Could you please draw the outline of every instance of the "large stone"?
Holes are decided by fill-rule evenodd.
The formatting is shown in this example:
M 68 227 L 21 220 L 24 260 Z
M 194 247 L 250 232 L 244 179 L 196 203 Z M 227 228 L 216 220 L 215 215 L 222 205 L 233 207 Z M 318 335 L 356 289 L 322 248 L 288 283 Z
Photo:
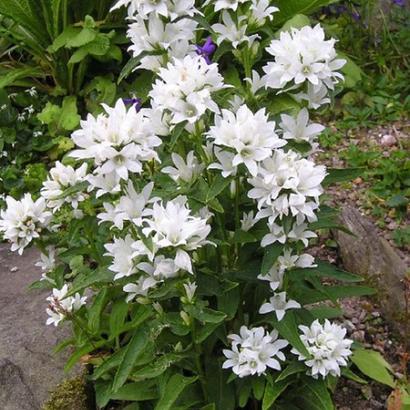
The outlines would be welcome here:
M 382 302 L 381 306 L 387 318 L 391 319 L 396 325 L 396 329 L 402 333 L 403 329 L 400 322 L 404 319 L 406 306 L 405 287 L 405 280 L 408 268 L 403 260 L 386 240 L 380 235 L 376 226 L 356 209 L 350 206 L 345 206 L 342 210 L 340 217 L 342 223 L 352 232 L 353 236 L 341 231 L 335 231 L 334 235 L 339 247 L 340 255 L 344 266 L 347 270 L 364 276 L 377 287 Z
M 63 369 L 66 357 L 53 354 L 53 348 L 69 335 L 68 329 L 45 325 L 47 317 L 45 310 L 48 291 L 28 290 L 29 284 L 40 278 L 41 272 L 34 265 L 39 253 L 33 249 L 26 250 L 22 257 L 8 251 L 8 245 L 2 244 L 0 250 L 0 410 L 22 410 L 31 409 L 38 410 L 47 398 L 50 392 L 65 376 Z

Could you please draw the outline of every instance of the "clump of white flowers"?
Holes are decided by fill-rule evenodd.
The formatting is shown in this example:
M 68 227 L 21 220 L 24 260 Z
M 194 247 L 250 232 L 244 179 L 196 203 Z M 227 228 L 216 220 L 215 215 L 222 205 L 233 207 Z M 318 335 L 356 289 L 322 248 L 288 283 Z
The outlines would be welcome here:
M 128 36 L 136 70 L 152 70 L 152 84 L 130 98 L 118 99 L 112 108 L 104 104 L 101 115 L 88 115 L 71 135 L 75 148 L 62 163 L 56 162 L 35 201 L 28 193 L 20 202 L 8 196 L 6 210 L 1 211 L 0 230 L 20 254 L 32 241 L 42 249 L 41 260 L 37 265 L 42 271 L 42 285 L 54 290 L 48 299 L 48 324 L 58 325 L 64 320 L 79 319 L 77 347 L 96 341 L 103 357 L 116 354 L 143 335 L 148 351 L 141 351 L 144 358 L 160 359 L 173 379 L 181 369 L 173 363 L 196 356 L 191 370 L 200 377 L 192 383 L 200 383 L 208 368 L 197 362 L 220 355 L 225 344 L 223 369 L 229 369 L 240 378 L 265 375 L 272 381 L 282 367 L 281 362 L 297 363 L 296 353 L 312 377 L 340 376 L 340 367 L 347 365 L 351 344 L 340 325 L 315 320 L 310 327 L 300 325 L 301 339 L 309 355 L 287 347 L 290 342 L 303 350 L 301 345 L 278 337 L 297 333 L 297 325 L 314 313 L 303 291 L 306 282 L 320 286 L 320 263 L 303 250 L 316 235 L 310 224 L 317 221 L 326 168 L 314 163 L 312 154 L 318 147 L 317 139 L 325 127 L 311 120 L 308 109 L 316 109 L 330 102 L 330 92 L 343 77 L 339 71 L 345 61 L 337 58 L 334 39 L 326 40 L 321 26 L 282 31 L 278 39 L 271 34 L 277 10 L 270 0 L 222 0 L 199 2 L 192 0 L 119 0 L 112 10 L 128 7 Z M 185 339 L 163 346 L 162 330 Z M 296 110 L 281 110 L 281 93 L 290 99 Z M 210 337 L 214 337 L 204 350 L 200 345 Z M 232 326 L 239 334 L 223 333 Z M 132 369 L 138 379 L 139 364 Z M 83 308 L 88 298 L 92 299 L 89 308 Z M 259 71 L 261 61 L 269 62 Z
M 299 328 L 302 332 L 301 339 L 312 358 L 306 357 L 295 349 L 292 349 L 292 353 L 297 354 L 299 359 L 304 362 L 310 368 L 309 373 L 315 378 L 321 377 L 324 378 L 329 374 L 333 376 L 340 376 L 341 372 L 340 367 L 347 366 L 348 358 L 352 353 L 351 348 L 353 341 L 346 338 L 346 330 L 340 326 L 330 322 L 326 319 L 323 326 L 317 319 L 308 327 L 300 324 Z
M 9 196 L 6 199 L 7 209 L 0 212 L 0 232 L 2 232 L 5 239 L 11 242 L 11 251 L 17 251 L 21 255 L 26 247 L 35 239 L 39 237 L 44 227 L 48 227 L 52 214 L 47 210 L 45 198 L 39 198 L 35 202 L 30 194 L 25 194 L 23 198 L 19 201 Z
M 192 56 L 188 55 L 182 59 L 173 59 L 173 61 L 167 64 L 166 68 L 161 68 L 158 73 L 159 79 L 156 80 L 149 95 L 152 99 L 153 106 L 163 112 L 167 112 L 171 114 L 171 124 L 177 124 L 186 121 L 190 124 L 194 124 L 199 121 L 204 113 L 208 110 L 215 113 L 219 113 L 219 107 L 212 98 L 212 93 L 224 88 L 223 78 L 219 72 L 217 64 L 209 64 L 200 56 Z
M 158 160 L 158 154 L 154 149 L 163 143 L 160 138 L 155 135 L 151 121 L 142 111 L 138 112 L 133 106 L 127 109 L 121 98 L 113 108 L 104 105 L 105 113 L 95 117 L 89 114 L 86 121 L 81 121 L 81 128 L 72 134 L 73 141 L 78 148 L 71 153 L 72 157 L 79 159 L 93 159 L 95 166 L 94 174 L 105 179 L 111 178 L 115 181 L 121 179 L 128 180 L 129 173 L 142 173 L 143 163 L 154 159 Z
M 71 205 L 73 209 L 78 209 L 78 204 L 86 199 L 86 195 L 82 192 L 78 192 L 64 196 L 65 190 L 78 184 L 84 181 L 87 174 L 87 165 L 85 162 L 80 168 L 76 169 L 70 166 L 64 166 L 61 162 L 56 162 L 55 167 L 50 170 L 50 176 L 43 184 L 41 192 L 42 197 L 46 199 L 48 208 L 51 208 L 55 212 L 59 210 L 64 203 L 67 203 Z
M 266 74 L 266 86 L 276 89 L 279 89 L 291 86 L 298 87 L 307 82 L 314 86 L 319 87 L 316 92 L 320 94 L 323 86 L 333 90 L 336 83 L 344 77 L 337 71 L 342 68 L 346 61 L 338 58 L 334 47 L 335 43 L 335 39 L 325 40 L 325 32 L 319 24 L 313 28 L 306 26 L 300 29 L 292 28 L 290 32 L 281 32 L 279 40 L 273 40 L 266 51 L 274 57 L 274 61 L 268 63 L 263 69 Z
M 284 361 L 285 357 L 281 350 L 287 346 L 288 342 L 282 339 L 278 339 L 278 332 L 275 330 L 269 333 L 262 327 L 248 329 L 246 326 L 241 326 L 239 335 L 232 334 L 227 337 L 231 340 L 231 350 L 225 349 L 222 351 L 227 359 L 223 364 L 223 368 L 232 368 L 232 371 L 240 377 L 255 375 L 261 376 L 269 369 L 281 370 L 281 366 L 279 360 Z
M 265 109 L 260 110 L 254 114 L 246 105 L 242 105 L 235 114 L 228 110 L 222 110 L 222 116 L 216 116 L 215 121 L 215 126 L 211 126 L 208 136 L 213 139 L 214 144 L 220 146 L 232 149 L 235 155 L 232 159 L 232 167 L 236 167 L 243 163 L 246 166 L 252 176 L 256 176 L 258 172 L 258 168 L 257 163 L 270 157 L 275 149 L 283 146 L 287 143 L 278 137 L 275 131 L 275 122 L 269 121 Z
M 47 320 L 47 325 L 52 324 L 56 326 L 69 315 L 80 309 L 86 303 L 87 297 L 81 297 L 79 293 L 77 293 L 73 296 L 67 296 L 69 291 L 69 286 L 66 284 L 60 289 L 54 288 L 51 296 L 47 298 L 49 304 L 46 310 L 49 317 Z

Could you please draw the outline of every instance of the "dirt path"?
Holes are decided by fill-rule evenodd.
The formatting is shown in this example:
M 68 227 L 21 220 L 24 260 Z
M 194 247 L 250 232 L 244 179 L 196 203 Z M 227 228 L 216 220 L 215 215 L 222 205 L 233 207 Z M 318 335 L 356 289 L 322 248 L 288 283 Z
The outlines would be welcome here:
M 22 257 L 8 251 L 8 245 L 2 244 L 0 248 L 0 409 L 5 410 L 36 410 L 41 408 L 41 404 L 47 399 L 49 392 L 64 378 L 63 369 L 65 359 L 61 354 L 53 355 L 52 350 L 67 334 L 67 329 L 56 328 L 45 325 L 47 315 L 45 311 L 48 291 L 28 290 L 28 286 L 42 275 L 34 265 L 38 257 L 38 253 L 33 249 L 27 250 Z

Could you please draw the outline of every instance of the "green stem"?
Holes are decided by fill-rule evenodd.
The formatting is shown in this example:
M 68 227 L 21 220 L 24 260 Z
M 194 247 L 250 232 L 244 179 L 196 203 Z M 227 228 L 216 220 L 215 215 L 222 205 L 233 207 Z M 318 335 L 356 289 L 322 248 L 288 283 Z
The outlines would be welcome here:
M 197 370 L 205 402 L 207 402 L 207 387 L 206 382 L 205 375 L 201 362 L 201 357 L 202 353 L 200 345 L 196 343 L 195 338 L 196 340 L 196 328 L 194 319 L 192 319 L 191 331 L 192 337 L 192 342 L 194 347 L 195 353 L 195 363 Z

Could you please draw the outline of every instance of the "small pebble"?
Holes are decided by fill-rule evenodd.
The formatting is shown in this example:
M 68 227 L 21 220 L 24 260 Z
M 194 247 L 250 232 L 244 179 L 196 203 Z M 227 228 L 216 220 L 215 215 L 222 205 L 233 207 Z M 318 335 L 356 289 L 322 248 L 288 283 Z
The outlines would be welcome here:
M 382 146 L 388 147 L 392 146 L 396 144 L 396 139 L 393 135 L 389 134 L 386 134 L 381 137 L 381 141 L 380 142 Z

